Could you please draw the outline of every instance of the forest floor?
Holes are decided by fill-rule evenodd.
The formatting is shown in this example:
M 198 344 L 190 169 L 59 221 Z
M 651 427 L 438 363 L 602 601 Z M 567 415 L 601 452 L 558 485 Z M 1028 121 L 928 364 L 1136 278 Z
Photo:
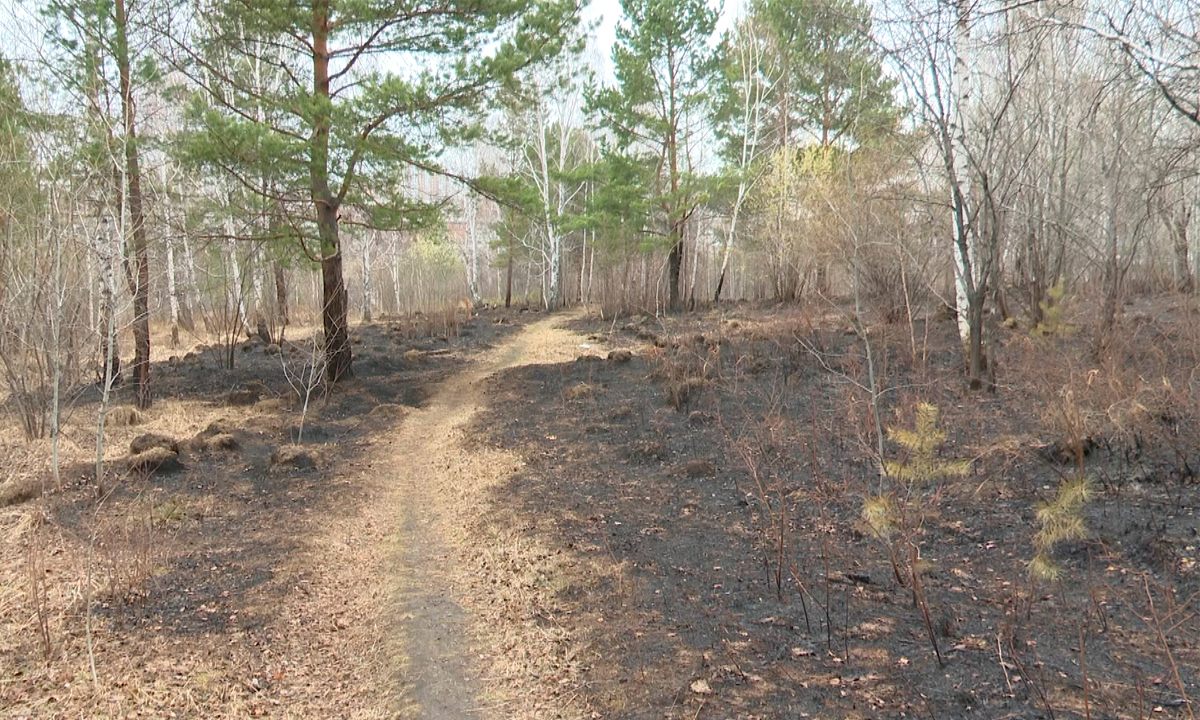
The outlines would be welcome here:
M 991 391 L 965 391 L 952 321 L 924 321 L 871 327 L 875 399 L 864 344 L 836 304 L 769 307 L 741 305 L 661 319 L 488 311 L 471 318 L 396 318 L 353 328 L 356 376 L 303 408 L 304 337 L 278 348 L 239 341 L 233 370 L 221 366 L 229 348 L 197 346 L 179 357 L 155 359 L 156 405 L 138 418 L 121 388 L 106 430 L 105 487 L 98 498 L 94 481 L 96 398 L 92 389 L 70 399 L 60 481 L 48 477 L 48 443 L 25 443 L 13 426 L 0 437 L 0 717 L 713 718 L 1193 717 L 1200 682 L 1200 376 L 1200 314 L 1185 297 L 1128 304 L 1119 333 L 1100 353 L 1085 328 L 1037 338 L 1026 328 L 995 328 Z M 913 428 L 922 401 L 940 408 L 936 462 L 967 461 L 962 476 L 880 479 L 876 408 L 887 461 L 917 462 L 890 428 Z M 1093 492 L 1076 510 L 1083 532 L 1050 548 L 1057 579 L 1030 579 L 1035 536 L 1061 482 L 1083 472 Z M 130 442 L 150 432 L 177 444 L 179 468 L 130 469 Z M 887 507 L 886 522 L 863 520 L 870 507 Z M 1070 320 L 1090 327 L 1083 303 Z

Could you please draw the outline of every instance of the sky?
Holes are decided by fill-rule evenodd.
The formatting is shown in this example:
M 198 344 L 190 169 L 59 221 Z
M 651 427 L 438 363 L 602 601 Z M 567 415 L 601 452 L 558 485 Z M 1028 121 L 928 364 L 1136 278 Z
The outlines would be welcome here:
M 597 20 L 599 24 L 590 41 L 589 54 L 595 53 L 595 61 L 600 64 L 594 68 L 602 78 L 609 81 L 613 79 L 611 64 L 611 52 L 615 39 L 616 26 L 623 14 L 619 0 L 593 0 L 585 9 L 582 17 L 585 24 Z M 719 7 L 720 14 L 716 28 L 717 38 L 731 26 L 747 0 L 709 0 L 710 4 Z

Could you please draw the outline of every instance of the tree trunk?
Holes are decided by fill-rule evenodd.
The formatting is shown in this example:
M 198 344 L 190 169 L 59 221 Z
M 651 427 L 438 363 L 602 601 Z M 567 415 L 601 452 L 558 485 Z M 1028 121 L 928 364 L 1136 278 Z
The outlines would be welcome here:
M 514 259 L 513 255 L 514 249 L 513 244 L 513 236 L 509 232 L 507 254 L 505 305 L 506 309 L 511 307 L 513 271 L 513 265 Z
M 986 368 L 986 359 L 983 348 L 983 341 L 984 297 L 973 297 L 969 304 L 968 321 L 969 325 L 968 370 L 968 385 L 971 390 L 978 390 L 982 388 L 983 373 Z M 980 291 L 975 295 L 983 295 Z
M 1188 228 L 1190 224 L 1191 215 L 1186 206 L 1171 218 L 1174 264 L 1174 272 L 1176 289 L 1180 292 L 1191 292 L 1193 285 L 1193 279 L 1189 254 L 1189 245 Z
M 117 285 L 115 266 L 119 252 L 119 242 L 106 216 L 101 224 L 103 229 L 97 241 L 97 253 L 99 269 L 99 308 L 98 317 L 101 336 L 101 355 L 98 379 L 102 386 L 108 388 L 119 382 L 121 368 L 116 311 L 116 291 Z
M 394 239 L 390 249 L 391 257 L 391 276 L 393 281 L 394 307 L 394 313 L 398 315 L 403 312 L 403 304 L 401 294 L 400 252 L 399 247 L 401 242 L 398 234 Z
M 198 297 L 195 266 L 195 259 L 186 232 L 182 238 L 184 253 L 184 263 L 183 274 L 184 286 L 182 294 L 181 315 L 180 319 L 183 328 L 191 332 L 195 332 L 194 309 Z
M 1111 335 L 1114 330 L 1121 284 L 1121 274 L 1118 231 L 1119 224 L 1120 179 L 1121 128 L 1119 124 L 1115 129 L 1116 141 L 1111 160 L 1104 168 L 1105 187 L 1108 203 L 1106 223 L 1106 238 L 1107 246 L 1105 275 L 1106 287 L 1101 313 L 1099 331 L 1093 351 L 1097 356 L 1101 355 L 1111 339 Z
M 167 170 L 166 165 L 161 165 L 160 170 L 161 187 L 164 199 L 163 204 L 165 229 L 164 242 L 166 249 L 167 277 L 167 284 L 171 329 L 171 348 L 177 348 L 179 344 L 180 314 L 180 304 L 178 294 L 178 284 L 176 280 L 176 268 L 174 246 L 172 235 L 173 231 L 170 200 L 167 191 Z
M 264 276 L 265 260 L 262 247 L 255 241 L 254 247 L 248 258 L 251 265 L 250 268 L 252 288 L 253 308 L 253 315 L 258 333 L 263 336 L 267 321 L 266 312 L 267 304 L 265 298 L 263 274 Z M 267 336 L 263 342 L 270 342 L 269 332 L 265 332 Z
M 469 194 L 467 200 L 467 218 L 469 238 L 469 266 L 468 289 L 472 303 L 478 304 L 481 300 L 479 281 L 478 217 L 478 198 L 473 194 Z
M 373 237 L 365 242 L 363 260 L 364 265 L 363 280 L 363 321 L 368 323 L 372 321 L 372 289 L 371 285 L 372 263 L 372 244 Z
M 279 260 L 274 260 L 273 265 L 273 272 L 276 295 L 277 317 L 278 324 L 276 341 L 282 346 L 286 329 L 290 322 L 290 318 L 287 283 L 283 265 Z
M 321 262 L 323 298 L 323 327 L 325 338 L 326 376 L 329 381 L 334 382 L 352 375 L 352 354 L 348 334 L 348 306 L 347 293 L 343 278 L 343 264 L 337 236 L 338 227 L 336 211 L 326 205 L 318 205 L 318 229 L 321 234 L 324 253 Z
M 672 234 L 675 241 L 671 249 L 669 257 L 669 309 L 673 311 L 680 309 L 680 297 L 679 286 L 681 273 L 684 244 L 677 225 Z
M 135 346 L 134 375 L 136 382 L 136 406 L 144 409 L 150 407 L 152 400 L 149 377 L 150 365 L 150 341 L 148 301 L 149 279 L 147 241 L 142 202 L 141 181 L 136 133 L 135 110 L 132 91 L 131 66 L 128 43 L 125 0 L 115 0 L 116 58 L 119 74 L 124 132 L 125 173 L 127 186 L 127 200 L 131 225 L 133 260 L 131 291 L 133 298 L 134 319 L 132 328 Z
M 747 181 L 743 178 L 739 183 L 737 198 L 734 204 L 728 232 L 722 253 L 722 258 L 714 298 L 714 304 L 719 304 L 725 281 L 731 252 L 735 241 L 740 212 L 746 196 L 747 186 Z
M 243 274 L 237 254 L 237 241 L 232 239 L 233 227 L 230 219 L 229 232 L 230 237 L 228 250 L 232 271 L 232 283 L 235 303 L 234 307 L 235 315 L 230 333 L 231 345 L 239 337 L 242 332 L 249 334 L 249 330 L 243 293 Z
M 955 297 L 960 339 L 966 346 L 971 344 L 971 311 L 970 304 L 973 293 L 974 240 L 970 217 L 970 165 L 967 144 L 968 130 L 966 126 L 971 100 L 972 81 L 969 51 L 971 41 L 970 0 L 956 0 L 957 15 L 954 48 L 954 66 L 952 78 L 952 99 L 954 104 L 949 142 L 950 162 L 953 184 L 956 240 L 953 252 L 955 279 Z M 978 378 L 972 377 L 973 384 Z
M 169 299 L 171 330 L 171 348 L 177 348 L 179 344 L 180 308 L 175 277 L 174 244 L 169 236 L 165 238 L 166 251 L 168 295 Z
M 328 0 L 317 0 L 313 5 L 313 53 L 315 112 L 310 150 L 310 181 L 320 243 L 323 299 L 322 313 L 326 362 L 325 374 L 330 383 L 352 375 L 352 354 L 348 334 L 348 301 L 344 282 L 338 223 L 339 203 L 329 187 L 329 147 L 332 109 L 330 94 L 328 38 L 330 9 Z

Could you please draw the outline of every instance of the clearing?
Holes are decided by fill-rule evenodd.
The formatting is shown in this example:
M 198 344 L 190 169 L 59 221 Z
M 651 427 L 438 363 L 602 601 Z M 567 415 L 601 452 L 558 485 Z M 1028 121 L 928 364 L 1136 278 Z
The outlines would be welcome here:
M 1200 350 L 1200 319 L 1187 302 L 1126 308 L 1122 340 L 1098 361 L 1085 334 L 1039 339 L 1020 329 L 997 328 L 995 393 L 964 392 L 951 321 L 871 327 L 880 393 L 872 402 L 863 343 L 838 310 L 741 306 L 665 319 L 490 311 L 442 325 L 395 319 L 355 328 L 356 376 L 303 411 L 283 372 L 304 366 L 304 342 L 276 349 L 240 342 L 234 370 L 218 367 L 224 349 L 203 347 L 154 365 L 160 400 L 143 418 L 117 411 L 106 432 L 109 487 L 98 501 L 93 485 L 95 397 L 76 397 L 64 431 L 64 472 L 57 488 L 47 474 L 48 445 L 5 440 L 12 478 L 0 487 L 0 706 L 5 717 L 687 718 L 1094 717 L 1190 717 L 1200 676 L 1199 530 L 1200 406 L 1191 385 Z M 914 428 L 919 402 L 937 405 L 943 440 L 930 443 L 937 467 L 959 462 L 966 474 L 879 480 L 874 410 L 883 428 Z M 1081 474 L 1090 479 L 1089 497 L 1059 518 L 1083 524 L 1045 549 L 1057 578 L 1030 579 L 1034 540 L 1062 482 Z M 129 443 L 150 432 L 178 443 L 179 470 L 127 471 Z M 891 431 L 884 445 L 885 458 L 914 467 L 918 459 Z

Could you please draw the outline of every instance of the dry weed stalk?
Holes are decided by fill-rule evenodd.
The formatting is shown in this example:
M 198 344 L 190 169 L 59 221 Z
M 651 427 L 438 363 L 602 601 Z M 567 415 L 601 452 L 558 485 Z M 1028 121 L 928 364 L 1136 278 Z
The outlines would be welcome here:
M 767 573 L 767 585 L 774 583 L 778 601 L 784 600 L 783 583 L 785 569 L 797 586 L 807 629 L 812 632 L 807 600 L 811 595 L 802 578 L 801 569 L 788 552 L 791 545 L 790 508 L 795 506 L 787 480 L 791 460 L 786 452 L 789 442 L 801 434 L 782 417 L 781 393 L 772 391 L 767 398 L 767 408 L 763 419 L 754 422 L 752 429 L 736 440 L 725 428 L 727 440 L 741 459 L 753 483 L 751 492 L 742 491 L 756 500 L 766 522 L 761 524 L 763 565 Z M 828 532 L 823 532 L 822 536 L 828 592 L 829 563 Z M 825 612 L 828 626 L 830 622 L 827 596 Z
M 53 654 L 49 616 L 49 595 L 46 581 L 45 548 L 42 535 L 39 529 L 40 522 L 31 513 L 29 525 L 27 545 L 28 599 L 34 610 L 39 639 L 41 641 L 44 659 L 49 661 Z
M 1167 634 L 1173 632 L 1176 627 L 1175 621 L 1179 615 L 1190 607 L 1192 601 L 1200 596 L 1200 591 L 1192 595 L 1186 602 L 1177 604 L 1165 615 L 1160 614 L 1155 602 L 1150 579 L 1148 573 L 1142 573 L 1143 586 L 1149 612 L 1145 616 L 1135 610 L 1133 611 L 1149 628 L 1153 630 L 1171 669 L 1174 682 L 1188 716 L 1192 720 L 1196 720 L 1196 714 L 1173 651 L 1167 638 Z M 1172 590 L 1168 587 L 1163 594 L 1170 600 L 1172 599 Z

